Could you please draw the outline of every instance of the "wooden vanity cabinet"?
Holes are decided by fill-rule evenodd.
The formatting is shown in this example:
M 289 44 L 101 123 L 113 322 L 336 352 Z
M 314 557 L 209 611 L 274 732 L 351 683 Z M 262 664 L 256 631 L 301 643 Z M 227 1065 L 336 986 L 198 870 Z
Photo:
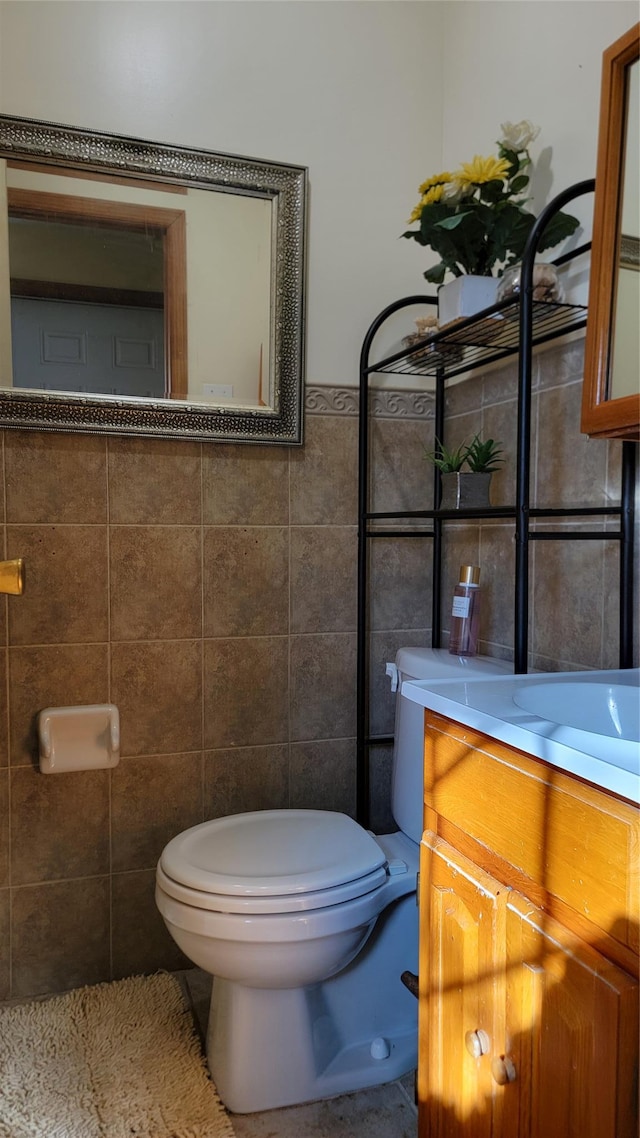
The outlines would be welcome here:
M 421 851 L 420 894 L 420 1040 L 418 1084 L 420 1138 L 638 1138 L 638 856 L 640 849 L 638 810 L 633 805 L 433 713 L 427 712 L 425 734 L 425 830 Z

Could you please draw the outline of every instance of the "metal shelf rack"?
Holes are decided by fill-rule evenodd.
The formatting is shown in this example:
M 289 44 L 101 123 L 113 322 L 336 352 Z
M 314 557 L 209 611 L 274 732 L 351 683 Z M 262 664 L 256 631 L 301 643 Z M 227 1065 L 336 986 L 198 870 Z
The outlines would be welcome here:
M 620 668 L 633 666 L 633 546 L 635 473 L 637 444 L 623 441 L 620 505 L 602 507 L 534 508 L 530 506 L 530 458 L 532 349 L 536 346 L 585 327 L 588 312 L 584 306 L 533 301 L 532 281 L 534 260 L 542 234 L 551 217 L 569 201 L 593 191 L 596 183 L 592 179 L 576 184 L 556 197 L 534 222 L 523 257 L 520 298 L 501 302 L 378 361 L 371 361 L 373 339 L 387 320 L 401 309 L 419 304 L 438 305 L 436 296 L 413 295 L 392 303 L 375 318 L 364 339 L 360 358 L 357 667 L 357 819 L 362 825 L 369 825 L 369 749 L 373 744 L 392 743 L 393 736 L 371 736 L 369 729 L 368 602 L 369 542 L 382 537 L 432 538 L 432 647 L 441 646 L 442 553 L 444 523 L 448 520 L 506 518 L 514 521 L 516 552 L 514 598 L 514 673 L 527 672 L 529 629 L 528 596 L 530 542 L 557 540 L 618 541 L 620 545 Z M 435 469 L 432 509 L 394 513 L 369 511 L 369 402 L 371 376 L 385 374 L 431 377 L 435 382 L 435 438 L 444 440 L 446 384 L 452 378 L 517 354 L 518 358 L 518 399 L 516 496 L 513 506 L 450 510 L 439 509 L 440 477 Z M 618 518 L 618 529 L 577 530 L 531 529 L 531 522 L 555 518 L 589 518 Z M 555 260 L 558 266 L 590 250 L 588 243 Z M 405 528 L 380 526 L 383 521 L 409 523 Z

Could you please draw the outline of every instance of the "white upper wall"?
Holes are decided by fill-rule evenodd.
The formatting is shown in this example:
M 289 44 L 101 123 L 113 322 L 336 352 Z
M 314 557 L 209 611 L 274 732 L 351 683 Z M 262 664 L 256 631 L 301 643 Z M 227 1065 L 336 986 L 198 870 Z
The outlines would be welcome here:
M 640 10 L 637 0 L 553 0 L 508 0 L 445 0 L 443 55 L 443 168 L 452 168 L 478 154 L 495 154 L 501 122 L 530 119 L 541 131 L 530 150 L 534 164 L 531 186 L 533 199 L 530 207 L 536 214 L 560 191 L 575 183 L 595 176 L 602 59 L 602 51 L 639 20 Z M 580 219 L 583 229 L 575 234 L 574 245 L 591 238 L 593 199 L 591 193 L 564 207 Z M 571 297 L 586 304 L 588 258 Z
M 307 379 L 311 383 L 356 383 L 361 340 L 375 313 L 393 298 L 423 286 L 406 254 L 408 243 L 399 240 L 424 168 L 425 155 L 441 153 L 441 5 L 398 2 L 281 2 L 202 0 L 65 2 L 66 0 L 0 2 L 0 112 L 309 166 L 310 180 L 308 263 Z
M 243 0 L 94 0 L 88 4 L 69 0 L 0 0 L 0 111 L 116 133 L 307 165 L 310 171 L 307 372 L 308 383 L 356 383 L 361 339 L 376 312 L 401 295 L 431 291 L 421 277 L 430 253 L 400 238 L 424 177 L 479 153 L 490 153 L 502 121 L 530 118 L 543 128 L 533 152 L 543 156 L 537 181 L 536 206 L 573 181 L 594 175 L 602 50 L 638 19 L 636 0 L 420 0 L 340 0 Z M 552 182 L 542 174 L 550 151 Z

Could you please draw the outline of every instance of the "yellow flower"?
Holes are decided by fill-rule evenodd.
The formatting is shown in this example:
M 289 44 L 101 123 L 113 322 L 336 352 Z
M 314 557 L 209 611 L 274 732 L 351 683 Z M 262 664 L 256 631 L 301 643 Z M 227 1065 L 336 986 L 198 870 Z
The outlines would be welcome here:
M 407 224 L 411 224 L 421 219 L 422 208 L 423 206 L 423 201 L 421 200 L 414 208 L 408 220 Z
M 420 200 L 413 210 L 407 224 L 411 224 L 421 219 L 422 211 L 423 207 L 441 200 L 445 191 L 445 187 L 452 184 L 452 176 L 448 171 L 443 173 L 433 176 L 422 183 L 418 190 L 421 195 Z
M 510 165 L 508 159 L 499 159 L 492 156 L 484 158 L 476 154 L 472 162 L 462 164 L 459 170 L 454 175 L 456 181 L 461 187 L 482 184 L 492 180 L 503 179 L 507 173 Z
M 424 194 L 431 188 L 451 181 L 452 177 L 451 173 L 447 172 L 444 172 L 437 175 L 430 177 L 419 186 L 418 191 L 422 196 Z
M 435 185 L 428 190 L 422 197 L 422 205 L 425 206 L 441 200 L 445 189 L 445 185 Z

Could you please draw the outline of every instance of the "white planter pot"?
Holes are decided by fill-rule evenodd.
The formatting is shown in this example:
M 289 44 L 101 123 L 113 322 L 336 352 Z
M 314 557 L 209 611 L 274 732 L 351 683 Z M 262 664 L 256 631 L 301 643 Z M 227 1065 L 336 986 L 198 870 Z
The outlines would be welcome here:
M 488 276 L 462 275 L 441 286 L 438 291 L 438 317 L 441 328 L 455 320 L 470 317 L 496 303 L 499 278 Z

